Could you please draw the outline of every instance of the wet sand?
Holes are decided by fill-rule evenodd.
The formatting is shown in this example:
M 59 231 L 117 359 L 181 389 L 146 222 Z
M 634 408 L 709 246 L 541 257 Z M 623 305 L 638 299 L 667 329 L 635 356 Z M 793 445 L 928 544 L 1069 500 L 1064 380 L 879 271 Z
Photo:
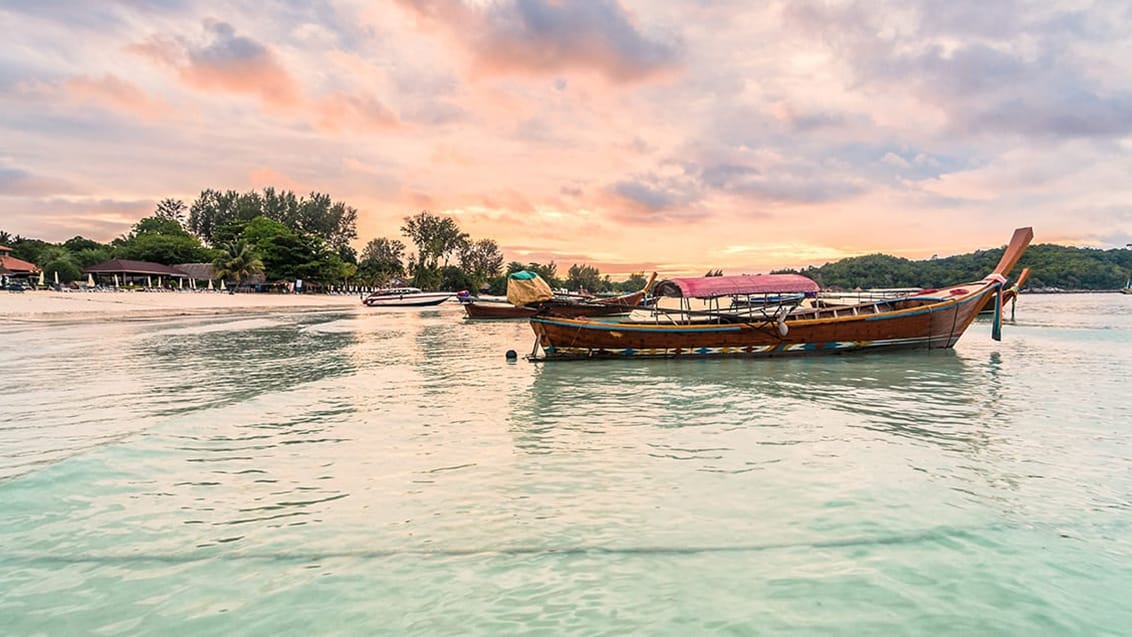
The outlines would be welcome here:
M 360 297 L 356 295 L 227 293 L 211 291 L 172 291 L 166 292 L 112 291 L 87 292 L 29 291 L 18 293 L 0 291 L 0 322 L 35 322 L 114 319 L 216 314 L 339 309 L 361 307 Z

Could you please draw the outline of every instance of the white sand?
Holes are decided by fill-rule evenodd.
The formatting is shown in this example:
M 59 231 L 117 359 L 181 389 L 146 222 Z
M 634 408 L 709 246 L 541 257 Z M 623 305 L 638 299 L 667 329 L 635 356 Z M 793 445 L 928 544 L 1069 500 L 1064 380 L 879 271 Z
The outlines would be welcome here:
M 223 293 L 219 292 L 148 292 L 130 291 L 81 292 L 29 291 L 18 293 L 0 291 L 0 322 L 35 322 L 221 314 L 232 313 L 312 311 L 327 309 L 361 307 L 360 296 L 356 295 Z

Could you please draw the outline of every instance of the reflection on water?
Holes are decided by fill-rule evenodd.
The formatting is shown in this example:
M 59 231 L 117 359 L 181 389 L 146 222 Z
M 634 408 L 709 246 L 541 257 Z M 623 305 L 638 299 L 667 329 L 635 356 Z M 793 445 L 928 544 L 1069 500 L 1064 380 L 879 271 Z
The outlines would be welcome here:
M 941 444 L 969 444 L 979 437 L 971 428 L 972 423 L 992 421 L 1018 406 L 1004 399 L 998 378 L 999 354 L 991 354 L 987 363 L 978 363 L 951 350 L 867 356 L 858 355 L 749 361 L 740 359 L 696 360 L 599 361 L 592 364 L 548 364 L 537 367 L 529 400 L 516 403 L 511 419 L 524 423 L 538 423 L 541 431 L 632 425 L 664 427 L 732 426 L 781 428 L 793 425 L 798 413 L 823 412 L 823 417 L 850 421 L 870 429 Z M 614 421 L 595 422 L 586 418 L 595 403 L 603 403 L 602 414 L 616 413 Z
M 0 378 L 0 591 L 0 615 L 14 634 L 75 632 L 379 632 L 421 634 L 804 632 L 1125 633 L 1132 623 L 1120 592 L 1132 585 L 1126 566 L 1132 510 L 1130 408 L 1123 396 L 1132 343 L 1122 306 L 1094 299 L 1061 298 L 1069 327 L 1057 323 L 1053 301 L 1023 299 L 1003 342 L 990 341 L 986 324 L 975 324 L 956 350 L 765 360 L 652 360 L 538 365 L 505 360 L 506 350 L 529 351 L 533 336 L 525 322 L 463 322 L 458 305 L 403 312 L 348 311 L 20 328 L 18 347 L 2 341 L 0 364 L 20 372 Z M 1105 307 L 1089 324 L 1071 303 Z

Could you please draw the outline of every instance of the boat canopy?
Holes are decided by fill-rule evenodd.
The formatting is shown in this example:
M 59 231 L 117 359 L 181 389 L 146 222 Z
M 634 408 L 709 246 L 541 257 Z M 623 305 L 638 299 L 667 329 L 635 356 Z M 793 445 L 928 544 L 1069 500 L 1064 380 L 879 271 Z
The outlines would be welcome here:
M 816 293 L 819 289 L 818 284 L 805 276 L 794 274 L 770 274 L 768 275 L 741 275 L 710 277 L 678 278 L 664 280 L 655 286 L 655 292 L 658 296 L 699 298 L 703 299 L 734 295 L 806 293 Z

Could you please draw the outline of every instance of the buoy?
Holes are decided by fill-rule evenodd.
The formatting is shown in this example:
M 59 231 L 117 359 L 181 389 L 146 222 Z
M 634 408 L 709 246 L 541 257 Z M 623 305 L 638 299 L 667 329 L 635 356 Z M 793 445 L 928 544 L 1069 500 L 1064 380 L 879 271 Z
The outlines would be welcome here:
M 507 360 L 517 360 L 517 354 L 515 350 L 508 350 L 505 355 Z

